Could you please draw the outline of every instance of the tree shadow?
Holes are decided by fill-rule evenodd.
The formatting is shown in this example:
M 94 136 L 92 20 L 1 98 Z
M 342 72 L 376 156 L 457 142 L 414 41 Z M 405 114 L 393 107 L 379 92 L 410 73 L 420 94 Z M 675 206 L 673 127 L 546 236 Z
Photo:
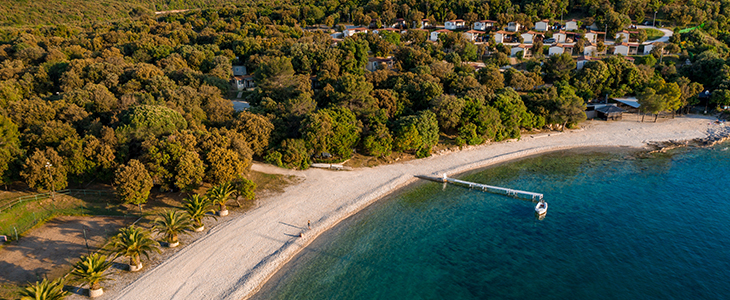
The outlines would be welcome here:
M 96 251 L 102 246 L 107 237 L 116 232 L 125 222 L 110 218 L 105 220 L 95 219 L 76 219 L 66 220 L 62 218 L 51 220 L 41 227 L 33 230 L 26 236 L 15 242 L 6 245 L 0 252 L 0 282 L 8 282 L 22 285 L 28 282 L 32 282 L 61 271 L 76 262 L 81 255 L 87 255 Z M 83 237 L 86 230 L 86 238 Z

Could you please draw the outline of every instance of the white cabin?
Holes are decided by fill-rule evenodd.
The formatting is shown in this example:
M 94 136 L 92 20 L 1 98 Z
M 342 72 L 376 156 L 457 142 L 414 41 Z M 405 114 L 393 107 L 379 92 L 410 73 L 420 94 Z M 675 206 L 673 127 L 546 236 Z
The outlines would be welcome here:
M 548 31 L 550 27 L 550 21 L 546 19 L 547 20 L 542 20 L 535 23 L 535 30 L 538 31 Z

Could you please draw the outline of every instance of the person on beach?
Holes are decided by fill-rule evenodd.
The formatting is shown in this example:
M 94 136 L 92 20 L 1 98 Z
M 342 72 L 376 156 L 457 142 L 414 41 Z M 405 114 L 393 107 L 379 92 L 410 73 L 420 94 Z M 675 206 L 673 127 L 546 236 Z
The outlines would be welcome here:
M 311 224 L 309 219 L 307 223 L 308 229 L 312 230 L 311 229 Z

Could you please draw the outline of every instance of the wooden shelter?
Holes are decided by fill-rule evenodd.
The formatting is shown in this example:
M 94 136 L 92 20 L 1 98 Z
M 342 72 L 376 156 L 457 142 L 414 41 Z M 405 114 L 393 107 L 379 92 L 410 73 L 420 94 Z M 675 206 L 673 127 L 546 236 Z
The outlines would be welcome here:
M 622 115 L 625 110 L 616 106 L 610 105 L 609 105 L 601 107 L 595 109 L 598 117 L 607 120 L 620 120 L 622 119 Z

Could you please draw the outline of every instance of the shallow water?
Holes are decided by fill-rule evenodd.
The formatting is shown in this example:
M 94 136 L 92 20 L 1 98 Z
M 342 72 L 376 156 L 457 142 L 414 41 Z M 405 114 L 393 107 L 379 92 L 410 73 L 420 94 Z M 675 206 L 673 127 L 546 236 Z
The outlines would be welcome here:
M 253 299 L 532 299 L 722 299 L 730 296 L 730 232 L 728 228 L 730 152 L 726 144 L 707 149 L 683 149 L 642 159 L 626 153 L 560 152 L 529 158 L 458 176 L 465 180 L 543 193 L 549 204 L 547 216 L 542 220 L 535 218 L 531 202 L 438 183 L 422 182 L 410 186 L 344 221 L 317 239 L 274 276 Z

